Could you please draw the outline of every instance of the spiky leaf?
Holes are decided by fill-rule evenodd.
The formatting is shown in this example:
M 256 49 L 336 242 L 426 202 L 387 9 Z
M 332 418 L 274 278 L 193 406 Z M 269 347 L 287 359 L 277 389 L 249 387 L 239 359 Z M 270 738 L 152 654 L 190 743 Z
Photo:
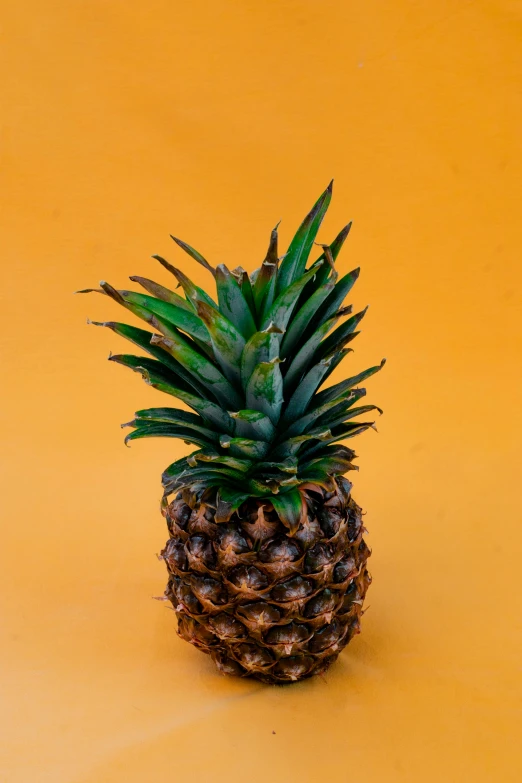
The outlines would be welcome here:
M 280 266 L 277 284 L 277 292 L 280 293 L 290 286 L 303 275 L 310 252 L 317 235 L 319 228 L 330 203 L 333 184 L 333 180 L 321 195 L 297 231 Z
M 303 497 L 301 493 L 298 489 L 292 489 L 287 492 L 270 497 L 271 502 L 282 523 L 289 529 L 291 536 L 296 533 L 306 513 L 306 505 Z
M 244 338 L 231 322 L 217 310 L 205 303 L 198 301 L 197 306 L 198 314 L 206 326 L 210 336 L 215 356 L 224 374 L 233 385 L 241 387 L 240 363 L 242 354 L 246 343 Z
M 150 437 L 171 437 L 181 439 L 188 443 L 191 443 L 201 447 L 206 447 L 211 446 L 216 443 L 216 439 L 215 434 L 211 431 L 204 428 L 196 428 L 188 426 L 179 426 L 162 422 L 136 422 L 136 428 L 125 437 L 125 444 L 132 440 Z
M 339 398 L 356 386 L 382 369 L 386 361 L 384 358 L 379 365 L 370 368 L 360 373 L 334 385 L 317 394 L 314 399 L 312 409 L 315 409 L 334 399 Z
M 249 493 L 223 487 L 221 487 L 218 492 L 217 501 L 217 508 L 215 516 L 215 522 L 219 524 L 221 523 L 228 522 L 232 515 L 241 505 L 249 497 Z
M 283 331 L 273 324 L 269 324 L 267 328 L 262 331 L 255 333 L 246 344 L 243 350 L 241 358 L 241 382 L 245 389 L 256 366 L 263 362 L 268 362 L 278 357 L 280 340 Z
M 214 275 L 216 271 L 201 254 L 188 244 L 172 235 L 170 235 L 174 242 L 180 247 L 191 257 L 195 260 Z
M 235 434 L 239 437 L 268 441 L 269 442 L 273 439 L 275 432 L 274 426 L 268 417 L 263 413 L 259 411 L 246 409 L 230 413 L 235 422 Z
M 344 347 L 347 343 L 353 339 L 353 335 L 357 326 L 364 316 L 368 308 L 365 308 L 364 310 L 354 315 L 330 334 L 321 344 L 318 348 L 315 354 L 315 362 L 331 354 L 335 354 Z
M 253 289 L 253 297 L 255 307 L 260 323 L 272 306 L 275 294 L 277 281 L 278 261 L 278 255 L 277 246 L 278 238 L 277 225 L 271 232 L 270 242 L 266 256 L 258 272 Z
M 308 326 L 312 321 L 321 305 L 327 298 L 334 288 L 334 283 L 328 283 L 315 291 L 292 319 L 282 341 L 281 348 L 281 358 L 285 358 L 293 353 L 295 349 L 302 340 Z
M 216 283 L 218 295 L 218 302 L 221 313 L 233 324 L 247 341 L 256 331 L 256 325 L 250 308 L 237 281 L 224 264 L 220 264 L 216 270 Z
M 253 459 L 261 459 L 265 457 L 270 447 L 269 443 L 263 441 L 244 438 L 225 436 L 220 436 L 220 446 L 225 449 L 230 449 L 230 453 L 235 457 Z
M 320 385 L 328 369 L 331 360 L 325 359 L 320 362 L 309 370 L 299 385 L 299 387 L 292 395 L 285 409 L 282 419 L 282 424 L 290 424 L 303 415 L 317 389 Z
M 153 296 L 166 302 L 176 305 L 185 311 L 192 312 L 192 307 L 185 299 L 169 289 L 147 278 L 134 275 L 129 278 L 130 280 L 139 284 Z
M 319 345 L 338 319 L 333 317 L 319 327 L 315 332 L 302 346 L 293 359 L 285 375 L 284 382 L 285 396 L 293 391 L 301 377 L 308 369 L 313 360 Z
M 248 383 L 246 391 L 246 404 L 248 408 L 255 409 L 265 413 L 274 426 L 279 422 L 283 400 L 283 381 L 278 358 L 271 361 L 259 363 L 255 368 Z
M 298 300 L 300 294 L 307 282 L 316 274 L 317 268 L 314 267 L 303 275 L 287 288 L 283 289 L 266 315 L 262 323 L 262 329 L 265 329 L 272 323 L 284 331 L 291 317 Z
M 175 267 L 162 257 L 158 255 L 151 256 L 159 262 L 168 271 L 175 276 L 185 293 L 190 304 L 196 309 L 196 301 L 202 301 L 217 309 L 217 305 L 211 297 L 202 289 L 194 284 L 182 271 Z
M 174 339 L 154 335 L 151 342 L 163 348 L 169 353 L 201 383 L 212 392 L 218 401 L 227 409 L 242 408 L 241 399 L 230 383 L 211 361 L 191 348 L 181 335 Z

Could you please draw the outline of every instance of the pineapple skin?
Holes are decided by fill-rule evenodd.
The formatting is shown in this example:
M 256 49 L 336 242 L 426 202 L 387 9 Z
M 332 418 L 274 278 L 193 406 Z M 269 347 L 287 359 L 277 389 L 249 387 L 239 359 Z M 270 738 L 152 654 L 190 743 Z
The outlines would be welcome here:
M 366 566 L 370 551 L 364 540 L 361 510 L 350 495 L 351 483 L 338 476 L 334 492 L 317 489 L 307 493 L 307 513 L 295 534 L 291 535 L 269 503 L 251 498 L 225 523 L 216 524 L 214 506 L 180 494 L 171 502 L 162 506 L 170 537 L 161 555 L 167 566 L 169 577 L 165 595 L 172 603 L 177 615 L 179 636 L 210 656 L 223 674 L 255 678 L 269 684 L 291 683 L 326 671 L 355 634 L 359 633 L 363 602 L 371 579 Z

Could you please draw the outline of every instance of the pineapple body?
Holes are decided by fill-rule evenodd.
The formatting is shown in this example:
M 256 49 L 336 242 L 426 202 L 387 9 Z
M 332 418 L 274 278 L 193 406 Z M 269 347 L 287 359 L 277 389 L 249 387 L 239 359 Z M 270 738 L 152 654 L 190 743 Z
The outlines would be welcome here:
M 226 523 L 216 524 L 214 507 L 192 499 L 192 508 L 180 496 L 164 506 L 170 537 L 162 554 L 170 574 L 166 594 L 177 612 L 179 636 L 210 656 L 223 673 L 239 676 L 250 676 L 273 684 L 293 682 L 325 671 L 358 631 L 363 601 L 371 579 L 366 567 L 369 550 L 364 540 L 361 510 L 350 495 L 350 482 L 340 479 L 334 492 L 307 492 L 307 513 L 295 535 L 291 535 L 270 505 L 253 499 L 247 502 Z

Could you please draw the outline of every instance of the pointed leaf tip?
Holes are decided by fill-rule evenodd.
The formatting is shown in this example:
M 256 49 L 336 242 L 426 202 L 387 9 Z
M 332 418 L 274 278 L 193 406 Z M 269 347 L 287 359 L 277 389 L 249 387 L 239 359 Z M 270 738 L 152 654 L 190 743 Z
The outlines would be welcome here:
M 116 301 L 126 307 L 125 301 L 119 292 L 115 288 L 105 281 L 100 281 L 100 286 L 105 293 Z
M 171 239 L 190 256 L 199 263 L 205 268 L 215 277 L 216 271 L 202 255 L 187 243 L 174 236 L 170 234 Z

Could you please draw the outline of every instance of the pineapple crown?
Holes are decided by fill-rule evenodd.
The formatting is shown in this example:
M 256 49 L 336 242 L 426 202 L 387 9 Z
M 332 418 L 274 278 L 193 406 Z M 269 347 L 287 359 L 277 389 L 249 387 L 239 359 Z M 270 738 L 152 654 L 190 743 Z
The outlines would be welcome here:
M 165 498 L 176 491 L 216 502 L 216 521 L 225 521 L 251 496 L 271 503 L 286 527 L 295 532 L 306 510 L 306 492 L 335 489 L 336 478 L 354 468 L 354 451 L 339 443 L 375 426 L 373 421 L 353 421 L 361 415 L 380 409 L 373 405 L 356 405 L 367 392 L 359 384 L 382 368 L 385 361 L 325 389 L 318 390 L 346 355 L 366 310 L 356 313 L 342 303 L 360 274 L 358 268 L 339 279 L 334 263 L 351 227 L 350 222 L 307 268 L 307 262 L 332 195 L 331 182 L 299 227 L 285 255 L 279 259 L 277 226 L 272 231 L 265 261 L 250 275 L 240 267 L 230 271 L 223 263 L 214 268 L 193 247 L 172 236 L 173 241 L 214 276 L 217 292 L 217 302 L 161 256 L 152 256 L 175 277 L 184 297 L 147 278 L 131 276 L 148 294 L 116 289 L 104 281 L 99 289 L 86 289 L 78 293 L 95 291 L 107 295 L 148 324 L 154 332 L 117 322 L 91 323 L 109 328 L 150 355 L 112 354 L 109 359 L 140 373 L 149 385 L 182 401 L 193 412 L 169 406 L 140 410 L 126 426 L 132 427 L 124 442 L 152 436 L 176 437 L 199 449 L 168 466 L 162 476 Z

